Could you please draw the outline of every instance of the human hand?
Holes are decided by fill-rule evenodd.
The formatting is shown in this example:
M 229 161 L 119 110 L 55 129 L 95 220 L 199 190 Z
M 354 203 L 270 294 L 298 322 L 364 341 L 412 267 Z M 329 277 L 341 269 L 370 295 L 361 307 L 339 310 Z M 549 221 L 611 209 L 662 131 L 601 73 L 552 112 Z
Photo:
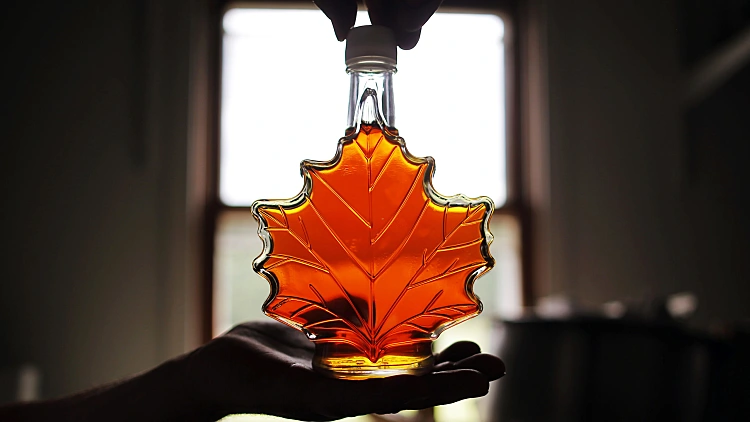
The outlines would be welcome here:
M 405 50 L 413 48 L 419 40 L 422 27 L 435 12 L 443 0 L 364 0 L 372 24 L 390 27 L 394 32 L 398 45 Z M 326 14 L 332 22 L 337 39 L 342 42 L 346 37 L 350 28 L 355 24 L 357 9 L 357 0 L 314 0 L 315 4 Z
M 205 412 L 206 420 L 216 420 L 230 414 L 243 413 L 260 413 L 301 420 L 324 421 L 371 413 L 393 413 L 407 409 L 420 409 L 486 395 L 490 382 L 504 376 L 505 366 L 499 358 L 486 354 L 481 354 L 478 346 L 471 342 L 457 342 L 437 355 L 434 370 L 422 376 L 401 375 L 385 378 L 354 381 L 329 378 L 314 371 L 311 366 L 315 346 L 302 333 L 275 321 L 244 323 L 186 356 L 183 363 L 186 387 L 193 406 Z

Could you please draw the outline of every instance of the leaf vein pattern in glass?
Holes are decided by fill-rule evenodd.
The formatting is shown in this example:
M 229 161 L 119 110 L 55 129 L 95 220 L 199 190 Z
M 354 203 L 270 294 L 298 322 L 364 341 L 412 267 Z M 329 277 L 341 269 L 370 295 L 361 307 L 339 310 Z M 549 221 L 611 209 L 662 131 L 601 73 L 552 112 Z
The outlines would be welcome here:
M 363 223 L 368 227 L 371 227 L 371 223 L 366 219 L 359 214 L 352 206 L 348 204 L 344 198 L 332 187 L 322 178 L 314 171 L 312 171 L 311 174 L 315 175 L 317 180 L 323 183 L 346 207 L 348 209 Z
M 352 261 L 356 263 L 363 272 L 368 275 L 372 274 L 365 267 L 365 265 L 350 249 L 339 236 L 329 223 L 326 220 L 322 215 L 318 209 L 311 200 L 309 202 L 310 206 L 317 215 L 323 225 L 330 233 L 336 241 L 351 259 Z
M 418 185 L 422 175 L 424 168 L 423 166 L 414 178 L 414 179 L 408 192 L 406 198 L 404 198 L 399 207 L 384 227 L 376 236 L 372 241 L 373 243 L 378 241 L 393 224 L 400 215 L 403 210 L 408 204 L 408 200 L 411 196 L 415 190 Z
M 478 314 L 482 305 L 471 289 L 474 280 L 495 264 L 487 249 L 491 238 L 487 225 L 494 205 L 488 198 L 444 197 L 433 190 L 431 181 L 434 165 L 431 158 L 417 158 L 410 155 L 401 139 L 376 125 L 361 125 L 359 130 L 342 139 L 335 158 L 329 162 L 306 161 L 301 165 L 306 187 L 297 197 L 283 201 L 257 201 L 252 210 L 261 224 L 264 252 L 254 263 L 255 269 L 272 283 L 272 293 L 263 307 L 268 315 L 304 330 L 312 340 L 320 344 L 349 344 L 372 363 L 403 346 L 431 341 L 446 327 Z

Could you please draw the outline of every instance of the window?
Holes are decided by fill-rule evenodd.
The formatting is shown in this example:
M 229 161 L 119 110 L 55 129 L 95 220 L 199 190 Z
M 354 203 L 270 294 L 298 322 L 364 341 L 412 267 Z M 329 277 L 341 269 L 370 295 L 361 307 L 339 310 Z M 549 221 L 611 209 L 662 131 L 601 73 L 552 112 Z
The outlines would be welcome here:
M 219 186 L 221 209 L 217 216 L 214 267 L 214 334 L 219 334 L 238 322 L 266 318 L 259 309 L 269 293 L 268 283 L 252 271 L 252 260 L 260 253 L 262 246 L 249 206 L 257 199 L 293 197 L 303 187 L 298 165 L 302 159 L 330 160 L 345 129 L 348 82 L 343 63 L 344 43 L 336 43 L 328 19 L 316 9 L 233 8 L 224 15 Z M 396 102 L 396 124 L 411 153 L 418 156 L 432 155 L 436 160 L 435 189 L 444 194 L 490 195 L 498 209 L 491 226 L 495 239 L 490 249 L 497 262 L 494 269 L 476 282 L 475 289 L 486 307 L 483 315 L 446 331 L 438 341 L 438 349 L 458 339 L 472 339 L 491 351 L 490 336 L 492 317 L 517 313 L 521 303 L 519 238 L 521 229 L 513 212 L 501 212 L 507 202 L 504 22 L 497 14 L 457 13 L 437 13 L 424 28 L 419 45 L 412 51 L 399 51 L 398 72 L 394 79 Z M 478 421 L 477 399 L 438 408 L 435 417 L 440 421 Z M 366 14 L 361 11 L 356 24 L 368 24 Z

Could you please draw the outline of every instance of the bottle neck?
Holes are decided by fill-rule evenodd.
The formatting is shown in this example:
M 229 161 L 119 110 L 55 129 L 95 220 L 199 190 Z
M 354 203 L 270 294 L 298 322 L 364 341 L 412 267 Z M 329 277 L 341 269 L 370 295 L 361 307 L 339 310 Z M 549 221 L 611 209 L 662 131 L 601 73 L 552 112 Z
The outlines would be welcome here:
M 349 66 L 347 71 L 350 75 L 350 84 L 349 105 L 347 125 L 348 131 L 358 131 L 360 124 L 370 125 L 375 124 L 381 125 L 385 128 L 395 129 L 395 112 L 393 90 L 393 76 L 396 71 L 395 66 L 385 65 L 371 66 Z

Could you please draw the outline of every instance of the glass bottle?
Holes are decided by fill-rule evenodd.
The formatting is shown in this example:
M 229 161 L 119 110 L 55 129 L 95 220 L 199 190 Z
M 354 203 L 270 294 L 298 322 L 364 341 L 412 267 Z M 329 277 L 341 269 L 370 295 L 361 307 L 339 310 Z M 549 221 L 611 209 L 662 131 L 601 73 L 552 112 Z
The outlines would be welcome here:
M 314 369 L 339 378 L 356 379 L 403 374 L 422 374 L 433 367 L 432 343 L 444 329 L 481 313 L 482 305 L 472 288 L 475 280 L 495 265 L 488 249 L 492 239 L 488 224 L 495 205 L 486 197 L 473 199 L 460 195 L 447 197 L 436 192 L 432 185 L 434 159 L 412 157 L 395 127 L 393 80 L 396 69 L 396 42 L 390 29 L 378 26 L 352 28 L 347 40 L 346 63 L 350 79 L 350 92 L 347 129 L 331 162 L 304 160 L 300 168 L 305 183 L 301 192 L 292 199 L 255 201 L 252 208 L 265 249 L 254 262 L 254 270 L 268 280 L 272 291 L 263 306 L 265 314 L 303 331 L 315 345 Z

